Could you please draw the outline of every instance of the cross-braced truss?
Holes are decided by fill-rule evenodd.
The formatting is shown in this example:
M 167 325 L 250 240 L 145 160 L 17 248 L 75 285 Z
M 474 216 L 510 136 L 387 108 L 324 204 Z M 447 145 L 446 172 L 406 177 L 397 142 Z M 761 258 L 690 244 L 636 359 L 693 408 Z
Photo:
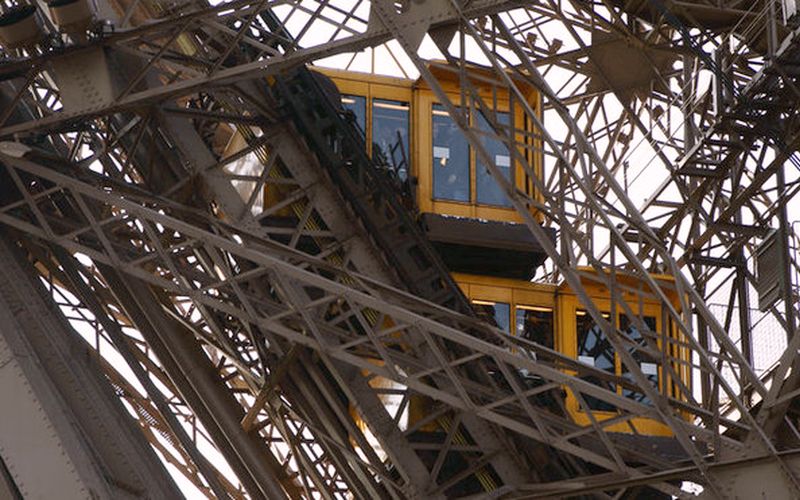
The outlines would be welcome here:
M 780 491 L 800 495 L 795 463 L 800 439 L 793 404 L 800 383 L 794 283 L 788 278 L 767 312 L 781 328 L 766 333 L 752 317 L 757 247 L 778 228 L 781 272 L 790 278 L 797 272 L 789 215 L 799 184 L 796 150 L 800 52 L 795 33 L 772 2 L 724 8 L 699 2 L 542 1 L 529 5 L 491 0 L 406 2 L 242 0 L 212 4 L 120 0 L 100 5 L 111 24 L 95 24 L 88 39 L 60 33 L 33 47 L 3 53 L 0 125 L 0 221 L 30 256 L 57 303 L 95 348 L 115 388 L 163 458 L 206 495 L 219 497 L 426 498 L 479 494 L 549 497 L 585 494 L 613 498 L 651 494 L 682 495 L 681 480 L 696 483 L 714 498 L 732 496 L 740 468 L 771 472 Z M 291 87 L 273 83 L 298 65 L 369 49 L 389 41 L 398 64 L 422 77 L 456 121 L 550 258 L 542 279 L 566 281 L 611 342 L 631 377 L 615 376 L 499 330 L 412 287 L 390 253 L 358 220 L 359 209 L 285 112 Z M 607 320 L 585 290 L 589 282 L 607 286 L 615 314 L 623 312 L 648 331 L 620 276 L 637 277 L 642 293 L 660 302 L 679 336 L 646 335 L 646 348 L 675 387 L 669 392 L 653 387 L 628 349 L 634 341 Z M 467 111 L 480 112 L 535 182 L 535 192 L 524 194 L 509 184 L 484 147 L 485 131 L 469 126 Z M 501 126 L 468 68 L 484 66 L 483 81 L 522 106 L 531 132 Z M 655 451 L 606 428 L 644 417 L 664 423 L 675 438 Z M 616 418 L 578 425 L 564 408 L 562 394 L 605 401 L 617 409 Z M 409 426 L 402 416 L 414 398 L 430 402 L 426 418 Z M 587 376 L 642 393 L 648 405 L 586 380 Z M 462 93 L 456 101 L 442 89 L 443 71 L 458 77 Z M 544 115 L 529 106 L 523 85 L 541 93 Z M 281 202 L 264 209 L 264 192 L 279 192 Z M 769 334 L 767 354 L 754 352 L 758 337 Z M 435 428 L 441 440 L 422 440 L 421 428 Z M 544 176 L 538 176 L 532 157 L 544 155 Z M 708 305 L 722 302 L 722 315 Z M 558 231 L 554 243 L 545 227 Z

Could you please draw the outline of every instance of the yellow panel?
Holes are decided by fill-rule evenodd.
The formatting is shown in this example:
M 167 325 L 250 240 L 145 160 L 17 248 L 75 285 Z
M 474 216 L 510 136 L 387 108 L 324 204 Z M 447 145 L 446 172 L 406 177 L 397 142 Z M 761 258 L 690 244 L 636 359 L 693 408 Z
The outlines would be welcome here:
M 518 290 L 536 291 L 548 294 L 554 294 L 558 288 L 556 285 L 504 278 L 489 276 L 476 275 L 463 273 L 450 273 L 457 282 L 462 283 L 479 284 L 487 286 L 494 286 L 507 288 L 511 288 Z
M 368 96 L 369 84 L 365 82 L 349 79 L 345 79 L 341 80 L 337 79 L 333 79 L 341 94 L 346 94 Z
M 552 292 L 519 288 L 513 288 L 513 303 L 519 305 L 544 306 L 554 308 L 555 304 L 555 298 Z
M 480 299 L 507 303 L 511 304 L 512 294 L 512 290 L 508 288 L 475 284 L 470 284 L 470 292 L 472 295 L 471 299 Z
M 570 295 L 559 295 L 557 302 L 558 333 L 556 343 L 556 349 L 565 354 L 574 357 L 577 350 L 577 336 L 570 334 L 576 330 L 576 322 L 574 312 L 576 300 L 574 296 Z
M 377 75 L 369 73 L 351 71 L 347 71 L 330 68 L 318 67 L 313 67 L 313 71 L 317 71 L 330 77 L 338 84 L 342 81 L 350 81 L 401 88 L 411 89 L 414 84 L 414 80 L 387 76 Z
M 417 200 L 419 211 L 423 213 L 434 212 L 432 197 L 432 174 L 431 170 L 432 160 L 432 120 L 431 113 L 433 98 L 430 94 L 415 90 L 414 95 L 414 121 L 417 125 L 413 143 L 413 148 L 415 161 L 412 170 L 417 178 Z

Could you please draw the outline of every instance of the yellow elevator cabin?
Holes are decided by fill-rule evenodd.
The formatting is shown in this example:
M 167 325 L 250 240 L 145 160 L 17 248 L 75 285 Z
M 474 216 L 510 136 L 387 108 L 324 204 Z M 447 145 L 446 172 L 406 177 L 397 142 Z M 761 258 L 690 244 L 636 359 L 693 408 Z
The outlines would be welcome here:
M 641 403 L 651 404 L 647 396 L 624 386 L 630 375 L 613 348 L 568 285 L 532 282 L 535 270 L 546 259 L 543 251 L 467 141 L 459 127 L 423 81 L 317 68 L 336 88 L 342 111 L 363 136 L 367 154 L 378 164 L 390 169 L 402 187 L 405 203 L 418 214 L 419 221 L 473 307 L 494 320 L 498 327 L 513 336 L 521 336 L 608 374 L 603 379 L 589 375 L 586 380 Z M 592 269 L 580 269 L 591 299 L 608 320 L 625 333 L 629 351 L 655 389 L 671 397 L 678 393 L 677 384 L 690 385 L 690 361 L 687 346 L 653 291 L 637 278 L 617 274 L 615 282 L 626 290 L 624 297 L 646 328 L 639 328 L 610 301 L 610 292 L 599 284 Z M 469 106 L 465 116 L 473 130 L 490 132 L 487 115 L 499 124 L 506 142 L 485 134 L 484 145 L 513 187 L 535 198 L 535 187 L 520 164 L 523 157 L 538 176 L 543 176 L 543 157 L 533 125 L 526 120 L 521 105 L 493 86 L 484 70 L 476 68 L 466 77 L 477 88 L 484 102 L 492 103 L 493 109 L 482 111 Z M 624 416 L 608 402 L 586 396 L 583 403 L 565 386 L 566 409 L 578 426 L 592 425 L 588 412 L 610 432 L 671 437 L 669 427 L 649 418 Z M 404 404 L 399 396 L 383 395 L 384 404 L 403 430 L 434 431 L 448 424 L 441 419 L 425 421 L 432 403 L 416 395 Z M 431 63 L 430 70 L 435 73 L 453 103 L 463 103 L 459 95 L 464 75 L 453 72 L 445 64 Z M 300 209 L 285 201 L 279 182 L 265 189 L 263 196 L 264 207 L 282 206 L 275 214 L 289 217 Z M 681 304 L 668 275 L 651 276 L 678 312 Z M 229 138 L 225 157 L 245 147 L 240 131 Z M 540 95 L 532 88 L 524 85 L 529 106 L 541 115 Z M 394 382 L 374 376 L 369 384 L 391 391 Z M 353 409 L 353 416 L 359 426 L 366 427 Z M 541 221 L 541 214 L 531 212 Z
M 467 140 L 424 81 L 384 77 L 361 73 L 321 69 L 338 87 L 343 105 L 363 133 L 368 154 L 395 167 L 399 177 L 411 180 L 416 208 L 448 265 L 467 272 L 453 272 L 453 277 L 476 308 L 488 309 L 498 326 L 512 335 L 520 335 L 624 379 L 630 377 L 618 356 L 566 284 L 557 285 L 530 282 L 530 274 L 542 259 L 521 219 L 469 146 Z M 663 394 L 675 395 L 676 377 L 688 385 L 690 375 L 688 351 L 653 293 L 633 278 L 616 277 L 627 288 L 626 301 L 637 306 L 648 331 L 640 332 L 625 315 L 617 312 L 616 325 L 641 345 L 629 347 L 647 377 Z M 489 111 L 519 147 L 512 154 L 504 144 L 486 138 L 485 145 L 494 156 L 495 162 L 519 190 L 536 197 L 533 184 L 514 157 L 522 154 L 538 175 L 542 175 L 542 159 L 532 125 L 525 120 L 521 106 L 510 101 L 507 95 L 482 82 L 483 72 L 477 67 L 469 80 L 478 86 L 482 98 L 496 107 Z M 600 421 L 612 421 L 606 429 L 613 432 L 669 436 L 672 432 L 660 422 L 645 418 L 617 419 L 617 411 L 606 402 L 588 398 L 583 409 L 571 391 L 567 391 L 567 408 L 578 425 L 589 425 L 588 409 Z M 474 220 L 501 224 L 507 232 L 489 234 L 488 253 L 464 251 L 464 247 L 483 245 L 465 239 L 473 228 L 462 223 Z M 452 102 L 459 103 L 460 76 L 435 63 L 430 68 L 444 84 Z M 608 291 L 588 278 L 585 283 L 595 304 L 608 315 L 611 308 Z M 680 306 L 669 276 L 653 276 L 679 312 Z M 610 382 L 598 382 L 624 396 L 648 404 L 648 397 Z M 471 126 L 479 130 L 489 127 L 481 113 L 473 109 L 468 115 Z M 533 88 L 526 87 L 530 107 L 541 114 L 539 96 Z M 422 418 L 422 403 L 410 404 L 408 420 Z M 490 248 L 499 238 L 514 242 L 508 248 Z M 660 350 L 660 357 L 645 347 L 647 335 Z M 432 235 L 429 228 L 449 225 L 456 230 L 440 230 L 440 234 Z M 529 268 L 515 262 L 527 260 Z M 670 363 L 671 370 L 664 370 L 663 363 Z M 515 270 L 502 269 L 510 264 Z M 517 253 L 517 259 L 507 257 Z

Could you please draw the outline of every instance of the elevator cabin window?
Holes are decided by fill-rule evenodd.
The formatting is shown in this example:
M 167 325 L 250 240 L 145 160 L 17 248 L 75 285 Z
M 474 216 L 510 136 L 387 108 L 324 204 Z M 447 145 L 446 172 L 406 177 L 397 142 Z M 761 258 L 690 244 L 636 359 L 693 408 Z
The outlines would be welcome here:
M 501 206 L 511 206 L 510 201 L 504 193 L 502 189 L 492 176 L 485 164 L 476 156 L 476 179 L 477 203 Z M 511 158 L 506 145 L 502 142 L 487 135 L 482 137 L 482 144 L 506 179 L 511 181 Z M 488 133 L 492 132 L 491 126 L 481 113 L 476 113 L 476 120 L 480 131 Z M 505 130 L 509 130 L 509 113 L 498 112 L 495 119 Z
M 628 350 L 652 386 L 658 387 L 658 368 L 657 361 L 647 352 L 645 339 L 639 330 L 628 317 L 624 315 L 619 315 L 619 321 L 620 329 L 626 334 L 633 344 Z M 627 397 L 649 405 L 650 400 L 646 395 L 640 392 L 624 389 L 623 394 Z M 656 329 L 655 317 L 644 317 L 643 320 L 647 328 L 653 333 Z M 634 380 L 627 367 L 623 365 L 620 371 L 625 379 Z
M 508 303 L 480 300 L 473 300 L 474 309 L 482 310 L 488 317 L 493 317 L 498 328 L 510 334 L 510 306 Z
M 410 160 L 409 137 L 409 104 L 405 102 L 374 98 L 372 102 L 372 155 L 375 160 L 390 167 L 402 181 L 407 178 Z
M 552 308 L 546 307 L 517 304 L 513 306 L 515 323 L 513 334 L 552 349 L 554 345 L 554 317 Z M 507 333 L 512 333 L 510 322 L 512 306 L 508 303 L 484 300 L 473 300 L 473 304 L 476 309 L 484 311 L 486 315 L 492 317 L 499 328 Z
M 469 202 L 471 198 L 470 193 L 470 176 L 469 147 L 466 139 L 454 121 L 441 105 L 434 105 L 432 118 L 433 130 L 433 195 L 435 199 L 440 199 Z
M 362 133 L 366 133 L 366 98 L 362 96 L 352 95 L 342 95 L 341 100 L 343 108 L 353 113 L 356 123 Z
M 588 313 L 580 310 L 576 312 L 577 350 L 578 360 L 612 374 L 621 375 L 627 379 L 634 380 L 632 376 L 616 354 L 611 344 L 599 326 L 594 321 Z M 643 348 L 647 345 L 640 331 L 633 324 L 627 316 L 620 315 L 618 319 L 620 329 L 626 334 L 633 344 L 628 350 L 639 365 L 642 371 L 655 388 L 658 383 L 658 373 L 656 361 L 647 355 Z M 585 394 L 586 403 L 589 409 L 603 411 L 614 411 L 615 407 L 610 403 Z M 650 400 L 642 393 L 624 389 L 621 393 L 626 397 L 648 404 Z M 609 382 L 603 381 L 596 377 L 588 376 L 585 380 L 614 392 L 620 392 Z M 644 323 L 650 331 L 655 331 L 656 327 L 655 318 L 647 316 L 643 318 Z M 609 313 L 602 313 L 605 320 L 610 318 Z
M 552 308 L 536 306 L 516 305 L 516 331 L 519 336 L 523 338 L 552 349 L 554 346 L 554 317 Z
M 488 170 L 485 163 L 476 157 L 474 162 L 470 160 L 470 148 L 466 139 L 454 120 L 449 115 L 441 105 L 434 104 L 432 109 L 433 145 L 433 199 L 467 202 L 505 207 L 510 206 L 510 202 Z M 495 138 L 488 120 L 478 111 L 473 117 L 473 123 L 481 132 L 481 140 L 485 149 L 492 158 L 495 164 L 509 181 L 513 181 L 511 174 L 511 156 L 505 144 Z M 512 131 L 509 112 L 496 112 L 494 116 L 499 125 L 506 131 Z M 475 178 L 475 196 L 472 195 L 471 182 Z

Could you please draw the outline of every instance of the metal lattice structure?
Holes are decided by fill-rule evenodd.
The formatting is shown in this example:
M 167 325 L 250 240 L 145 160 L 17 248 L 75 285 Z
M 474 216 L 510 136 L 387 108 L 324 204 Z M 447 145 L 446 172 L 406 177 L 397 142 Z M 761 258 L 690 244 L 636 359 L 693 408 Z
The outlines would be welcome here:
M 799 497 L 797 398 L 799 387 L 795 237 L 790 218 L 800 184 L 798 137 L 800 34 L 783 2 L 555 1 L 523 3 L 502 1 L 270 0 L 200 1 L 102 0 L 92 22 L 59 26 L 55 14 L 36 13 L 46 35 L 2 48 L 0 67 L 0 224 L 77 334 L 83 334 L 116 393 L 163 460 L 204 496 L 226 498 L 441 498 L 470 494 L 483 498 L 650 498 L 654 495 L 688 495 L 687 483 L 701 486 L 706 498 L 742 498 L 768 491 L 774 499 Z M 474 316 L 409 217 L 383 193 L 392 183 L 376 180 L 341 121 L 297 75 L 306 64 L 387 44 L 429 85 L 503 189 L 549 258 L 541 279 L 567 282 L 614 347 L 631 378 L 616 377 L 524 339 L 512 337 Z M 676 339 L 647 337 L 647 348 L 676 386 L 670 397 L 652 386 L 629 350 L 632 340 L 605 319 L 586 291 L 588 283 L 606 286 L 614 309 L 642 322 L 620 276 L 634 277 L 680 333 Z M 508 134 L 490 111 L 482 114 L 536 184 L 535 194 L 520 192 L 508 182 L 483 145 L 486 132 L 470 126 L 464 110 L 492 110 L 467 69 L 476 65 L 487 69 L 485 80 L 522 106 L 533 134 Z M 578 426 L 558 403 L 563 392 L 608 402 L 619 410 L 616 418 Z M 663 422 L 672 431 L 669 446 L 608 432 L 607 426 L 641 417 Z M 756 315 L 755 300 L 764 283 L 758 260 L 763 243 L 770 237 L 778 240 L 765 268 L 777 269 L 773 297 Z M 408 429 L 400 425 L 402 410 L 417 396 L 433 401 L 428 417 Z M 646 394 L 648 405 L 584 380 L 591 375 Z M 458 101 L 443 90 L 440 71 L 454 72 L 462 88 Z M 267 210 L 259 201 L 266 186 L 282 190 L 283 203 Z M 521 85 L 536 87 L 542 97 L 543 116 L 527 104 Z M 289 209 L 298 223 L 289 226 L 270 223 L 276 211 Z M 247 146 L 226 156 L 223 145 L 237 133 Z M 444 439 L 425 442 L 416 431 L 433 425 Z M 536 176 L 532 154 L 544 154 L 544 176 Z M 526 384 L 521 371 L 537 376 L 537 385 Z M 412 274 L 411 254 L 425 257 Z M 667 287 L 681 299 L 679 309 L 668 298 Z M 314 137 L 311 123 L 330 125 Z M 674 282 L 658 281 L 653 273 L 669 274 Z

